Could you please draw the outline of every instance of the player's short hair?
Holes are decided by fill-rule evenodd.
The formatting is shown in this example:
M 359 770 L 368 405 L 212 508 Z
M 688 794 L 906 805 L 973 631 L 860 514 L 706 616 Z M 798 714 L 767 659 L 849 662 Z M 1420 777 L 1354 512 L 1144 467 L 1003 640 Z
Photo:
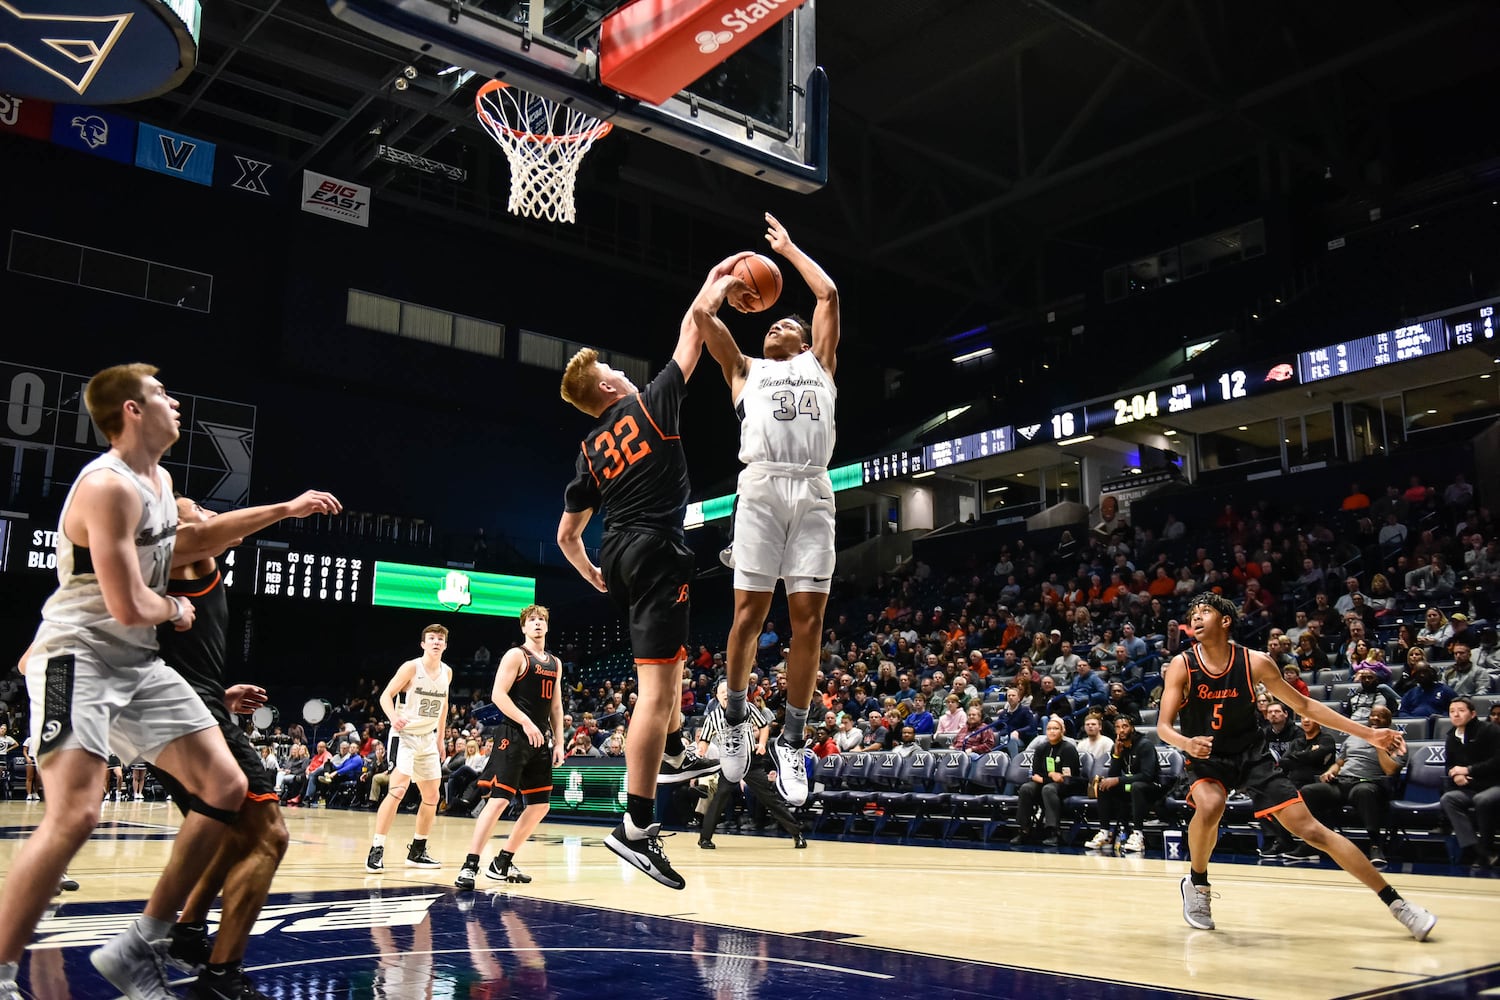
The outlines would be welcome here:
M 560 391 L 563 399 L 580 410 L 591 415 L 597 415 L 599 398 L 595 368 L 599 360 L 598 351 L 592 348 L 583 348 L 576 352 L 567 364 L 561 383 Z
M 439 634 L 442 638 L 447 639 L 450 631 L 444 626 L 440 624 L 430 624 L 422 629 L 422 635 L 424 639 L 429 634 Z
M 518 617 L 520 622 L 524 625 L 525 621 L 534 614 L 538 614 L 545 620 L 550 621 L 550 612 L 547 607 L 537 604 L 531 604 L 522 609 Z
M 796 324 L 799 328 L 803 345 L 812 346 L 812 329 L 809 321 L 797 314 L 791 314 L 784 319 Z
M 143 379 L 156 375 L 160 369 L 145 363 L 130 363 L 109 367 L 95 374 L 85 386 L 84 401 L 92 420 L 101 433 L 111 441 L 115 440 L 124 430 L 123 404 L 128 401 L 144 403 Z
M 1189 602 L 1186 610 L 1190 615 L 1192 610 L 1200 606 L 1209 608 L 1237 622 L 1239 617 L 1237 608 L 1232 601 L 1220 594 L 1212 591 L 1205 591 L 1194 596 Z

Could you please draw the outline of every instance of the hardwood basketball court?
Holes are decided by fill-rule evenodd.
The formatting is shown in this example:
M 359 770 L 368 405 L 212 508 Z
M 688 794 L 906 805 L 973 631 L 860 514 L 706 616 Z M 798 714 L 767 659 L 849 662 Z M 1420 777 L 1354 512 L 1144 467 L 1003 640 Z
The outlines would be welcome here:
M 429 847 L 445 866 L 433 872 L 400 867 L 413 817 L 398 816 L 385 875 L 369 876 L 363 869 L 374 813 L 295 809 L 286 814 L 293 840 L 247 954 L 246 966 L 258 988 L 276 997 L 767 997 L 990 997 L 1468 997 L 1500 994 L 1500 880 L 1431 865 L 1420 875 L 1393 864 L 1391 883 L 1441 918 L 1429 942 L 1415 943 L 1371 893 L 1331 866 L 1215 863 L 1215 932 L 1194 931 L 1182 921 L 1178 882 L 1187 865 L 1151 857 L 931 846 L 815 838 L 801 851 L 783 837 L 719 834 L 716 852 L 700 851 L 693 831 L 666 840 L 668 854 L 689 883 L 681 893 L 667 889 L 621 863 L 600 844 L 606 826 L 545 822 L 517 862 L 535 881 L 525 885 L 480 882 L 481 891 L 461 894 L 451 887 L 471 831 L 471 821 L 440 816 Z M 169 803 L 106 804 L 100 828 L 69 869 L 83 885 L 43 921 L 21 980 L 45 1000 L 114 996 L 88 964 L 87 952 L 135 917 L 166 857 L 179 815 Z M 40 803 L 0 803 L 2 866 L 43 813 Z

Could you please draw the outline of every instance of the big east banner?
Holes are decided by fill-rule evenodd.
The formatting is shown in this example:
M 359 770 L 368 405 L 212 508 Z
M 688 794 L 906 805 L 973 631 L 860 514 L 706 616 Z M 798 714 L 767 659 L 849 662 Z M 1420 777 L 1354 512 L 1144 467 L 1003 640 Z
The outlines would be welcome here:
M 308 170 L 304 171 L 301 207 L 303 211 L 319 214 L 345 222 L 365 227 L 369 226 L 370 200 L 370 188 Z

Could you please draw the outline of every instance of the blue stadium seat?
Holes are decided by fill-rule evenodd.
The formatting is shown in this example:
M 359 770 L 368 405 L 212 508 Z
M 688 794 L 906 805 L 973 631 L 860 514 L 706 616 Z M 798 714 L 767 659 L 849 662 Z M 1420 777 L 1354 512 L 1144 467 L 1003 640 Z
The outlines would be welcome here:
M 994 815 L 994 804 L 991 797 L 1000 793 L 1004 786 L 1009 765 L 1009 756 L 1005 751 L 996 750 L 982 756 L 971 764 L 963 790 L 951 793 L 949 799 L 952 812 L 943 836 L 946 840 L 965 825 L 985 817 Z
M 1450 861 L 1456 861 L 1458 854 L 1456 841 L 1447 830 L 1440 803 L 1447 772 L 1445 744 L 1436 742 L 1408 743 L 1408 759 L 1399 796 L 1391 803 L 1391 829 L 1393 841 L 1422 842 L 1440 842 L 1444 844 Z

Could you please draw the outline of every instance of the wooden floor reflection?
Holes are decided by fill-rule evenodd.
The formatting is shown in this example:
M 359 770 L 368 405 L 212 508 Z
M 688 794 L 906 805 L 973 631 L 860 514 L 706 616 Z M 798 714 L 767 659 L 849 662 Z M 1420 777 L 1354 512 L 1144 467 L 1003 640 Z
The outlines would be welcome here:
M 472 829 L 470 820 L 439 817 L 429 848 L 445 865 L 437 871 L 405 869 L 400 862 L 414 817 L 401 815 L 390 839 L 386 874 L 371 877 L 362 868 L 375 818 L 368 812 L 289 810 L 292 844 L 275 883 L 264 934 L 252 941 L 247 962 L 261 984 L 274 969 L 275 995 L 322 996 L 316 957 L 300 956 L 282 931 L 335 932 L 354 907 L 370 929 L 340 937 L 338 996 L 405 996 L 471 995 L 433 988 L 434 963 L 485 983 L 493 947 L 477 948 L 476 934 L 504 937 L 510 954 L 630 952 L 629 930 L 649 917 L 654 942 L 676 925 L 686 937 L 663 953 L 695 954 L 706 928 L 718 943 L 766 937 L 751 949 L 762 959 L 859 977 L 909 976 L 913 963 L 938 979 L 923 986 L 921 996 L 964 995 L 977 983 L 988 996 L 1128 996 L 1109 984 L 1128 984 L 1165 995 L 1287 998 L 1472 996 L 1500 984 L 1500 879 L 1390 870 L 1393 885 L 1441 917 L 1429 943 L 1415 943 L 1372 894 L 1337 869 L 1222 863 L 1213 868 L 1215 932 L 1194 931 L 1182 922 L 1178 883 L 1186 865 L 1147 856 L 1122 857 L 814 839 L 801 851 L 783 837 L 719 835 L 717 851 L 700 851 L 692 833 L 667 839 L 667 852 L 688 883 L 684 892 L 670 891 L 621 863 L 600 844 L 605 826 L 545 823 L 517 860 L 535 879 L 529 885 L 487 884 L 505 894 L 503 913 L 476 919 L 474 908 L 499 906 L 488 894 L 456 894 L 451 886 Z M 87 939 L 56 936 L 137 914 L 169 851 L 178 813 L 168 804 L 106 804 L 104 822 L 69 871 L 83 884 L 45 924 L 30 963 L 38 991 L 96 997 L 103 984 L 86 969 Z M 638 986 L 621 993 L 595 981 L 573 994 L 548 976 L 552 996 L 655 995 L 676 973 L 648 964 L 613 976 L 620 986 L 640 974 Z M 41 815 L 41 803 L 0 802 L 0 869 Z M 700 971 L 661 995 L 713 995 Z M 908 994 L 898 979 L 841 986 L 897 997 Z M 525 995 L 523 961 L 502 978 L 514 995 Z M 371 898 L 401 919 L 368 924 Z M 548 943 L 528 948 L 515 942 L 534 937 L 545 926 Z M 306 901 L 331 901 L 313 917 Z M 590 927 L 611 945 L 590 945 Z

